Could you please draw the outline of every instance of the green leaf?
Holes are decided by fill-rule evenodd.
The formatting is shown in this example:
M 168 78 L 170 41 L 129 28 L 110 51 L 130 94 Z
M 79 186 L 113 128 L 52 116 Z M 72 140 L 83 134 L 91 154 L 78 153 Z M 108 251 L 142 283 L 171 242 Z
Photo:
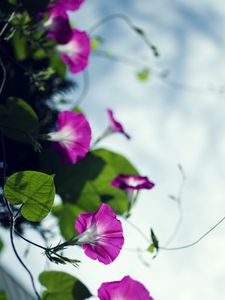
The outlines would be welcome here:
M 12 38 L 12 42 L 14 47 L 15 57 L 16 55 L 17 60 L 22 61 L 26 59 L 28 55 L 27 42 L 27 41 L 24 36 L 21 35 L 16 31 L 13 36 Z
M 52 67 L 51 67 L 49 67 L 47 68 L 37 72 L 33 72 L 31 77 L 30 78 L 31 84 L 35 85 L 38 89 L 40 91 L 45 91 L 46 89 L 46 81 L 50 79 L 55 73 L 55 69 L 54 71 Z
M 55 72 L 52 67 L 47 67 L 49 68 L 43 69 L 42 70 L 37 72 L 35 75 L 35 77 L 36 77 L 40 80 L 44 81 L 47 80 L 52 77 L 52 76 Z
M 52 54 L 50 58 L 50 65 L 56 72 L 60 77 L 64 78 L 66 75 L 67 68 L 65 64 L 60 58 L 57 54 Z
M 45 56 L 47 56 L 45 51 L 43 49 L 39 48 L 37 50 L 32 53 L 32 57 L 37 60 L 41 60 L 45 58 L 47 57 Z
M 8 299 L 7 295 L 5 291 L 0 291 L 0 300 L 8 300 Z
M 22 204 L 21 213 L 27 220 L 36 222 L 42 220 L 50 211 L 52 207 L 54 199 L 55 193 L 55 188 L 53 178 L 54 177 L 40 172 L 32 171 L 23 171 L 15 173 L 8 178 L 4 187 L 4 195 L 11 204 L 15 205 Z
M 75 165 L 63 164 L 57 154 L 53 154 L 53 152 L 42 152 L 41 154 L 42 162 L 41 160 L 42 171 L 56 174 L 55 181 L 57 188 L 57 192 L 60 196 L 65 204 L 72 204 L 58 212 L 58 216 L 60 223 L 60 227 L 63 235 L 66 239 L 71 238 L 74 234 L 74 222 L 78 212 L 87 211 L 96 211 L 98 208 L 101 202 L 106 202 L 112 207 L 117 214 L 124 214 L 128 209 L 128 201 L 127 194 L 123 191 L 112 186 L 111 181 L 119 174 L 127 174 L 136 175 L 138 174 L 136 170 L 126 158 L 116 153 L 103 149 L 99 149 L 90 152 L 85 158 Z M 70 213 L 68 208 L 71 208 Z
M 84 210 L 88 211 L 92 211 L 96 210 L 101 202 L 106 202 L 110 204 L 118 214 L 122 214 L 127 210 L 128 202 L 127 194 L 123 191 L 112 186 L 111 183 L 112 179 L 119 174 L 127 174 L 136 175 L 138 174 L 136 170 L 126 158 L 118 154 L 105 149 L 96 149 L 98 150 L 91 151 L 85 158 L 75 165 L 63 164 L 57 154 L 53 154 L 52 151 L 43 153 L 42 160 L 42 167 L 44 172 L 57 174 L 55 180 L 57 188 L 57 192 L 61 197 L 64 203 L 68 203 L 75 204 Z
M 72 111 L 79 113 L 82 113 L 84 116 L 85 114 L 80 107 L 76 106 L 73 108 L 72 107 Z
M 157 252 L 159 249 L 159 243 L 158 239 L 155 234 L 152 228 L 151 231 L 151 237 L 153 245 Z
M 17 0 L 8 0 L 9 3 L 15 5 L 17 4 Z
M 59 221 L 59 225 L 61 233 L 66 240 L 68 240 L 76 235 L 76 232 L 74 228 L 75 221 L 76 219 L 83 210 L 83 209 L 78 206 L 71 204 L 65 204 L 63 205 L 59 205 L 61 206 L 60 208 L 58 207 L 53 213 L 58 217 Z
M 91 39 L 91 49 L 95 51 L 96 50 L 98 49 L 103 42 L 104 41 L 102 37 L 101 36 L 97 36 Z
M 25 143 L 33 143 L 37 138 L 39 131 L 39 125 L 38 118 L 36 114 L 29 104 L 23 100 L 19 98 L 11 97 L 6 101 L 6 106 L 0 105 L 0 126 L 3 130 L 4 134 L 13 139 Z
M 0 253 L 3 249 L 4 245 L 2 240 L 0 238 Z
M 137 78 L 141 81 L 146 81 L 149 77 L 149 70 L 148 69 L 144 69 L 144 70 L 138 72 L 137 74 Z
M 153 253 L 155 248 L 153 242 L 147 249 L 148 252 Z
M 96 41 L 98 40 L 94 38 L 92 39 L 91 40 L 91 49 L 95 51 L 96 50 L 98 49 L 99 45 L 98 41 Z
M 43 293 L 43 299 L 52 300 L 84 300 L 92 296 L 90 292 L 86 286 L 80 281 L 76 278 L 71 275 L 64 272 L 52 271 L 45 271 L 47 272 L 42 272 L 39 276 L 39 280 L 42 285 L 46 287 L 46 289 Z

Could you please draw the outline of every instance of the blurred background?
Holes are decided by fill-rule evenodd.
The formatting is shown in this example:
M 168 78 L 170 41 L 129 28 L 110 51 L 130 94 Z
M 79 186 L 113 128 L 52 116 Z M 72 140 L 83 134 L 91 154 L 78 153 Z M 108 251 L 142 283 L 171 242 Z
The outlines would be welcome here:
M 79 28 L 87 31 L 97 22 L 108 15 L 120 13 L 128 16 L 137 27 L 142 29 L 151 41 L 159 50 L 160 56 L 156 58 L 143 41 L 123 20 L 114 18 L 92 32 L 92 36 L 100 36 L 103 41 L 100 47 L 101 51 L 93 52 L 87 73 L 75 76 L 79 86 L 74 93 L 68 95 L 69 102 L 62 107 L 72 107 L 84 89 L 86 93 L 82 99 L 81 106 L 91 124 L 94 136 L 93 140 L 99 136 L 108 125 L 106 109 L 111 108 L 132 138 L 129 142 L 121 135 L 114 135 L 102 141 L 100 145 L 125 155 L 137 168 L 141 174 L 149 177 L 155 184 L 155 189 L 148 191 L 142 191 L 129 219 L 150 239 L 150 228 L 153 228 L 159 240 L 160 246 L 166 245 L 169 239 L 168 247 L 179 247 L 196 241 L 225 215 L 224 187 L 225 169 L 224 161 L 225 145 L 224 131 L 225 125 L 225 106 L 224 61 L 225 39 L 223 29 L 225 25 L 225 6 L 223 1 L 217 0 L 191 0 L 187 2 L 163 0 L 122 1 L 86 0 L 80 10 L 71 15 L 74 23 Z M 194 246 L 186 249 L 170 251 L 160 250 L 156 258 L 152 259 L 153 255 L 144 251 L 150 244 L 131 225 L 122 220 L 125 232 L 126 242 L 121 254 L 112 265 L 105 266 L 86 258 L 81 249 L 73 248 L 67 250 L 68 256 L 83 260 L 78 269 L 70 266 L 57 267 L 53 264 L 47 267 L 68 272 L 82 280 L 96 296 L 101 282 L 119 280 L 126 274 L 142 282 L 149 290 L 154 299 L 161 300 L 169 299 L 178 300 L 201 299 L 208 300 L 225 298 L 225 263 L 223 257 L 225 246 L 224 232 L 225 222 Z M 18 281 L 31 290 L 27 277 L 12 253 L 8 249 L 1 254 L 1 262 L 16 276 L 20 274 Z M 46 266 L 44 257 L 39 250 L 32 248 L 26 259 L 28 265 L 33 264 L 33 272 L 36 277 Z M 147 80 L 139 80 L 137 74 L 148 69 L 148 76 Z M 7 245 L 8 234 L 0 228 L 1 235 Z M 26 244 L 17 240 L 22 254 L 26 249 Z M 35 241 L 40 239 L 32 230 L 28 235 Z M 47 226 L 55 223 L 53 219 L 45 221 Z M 176 200 L 177 196 L 180 200 L 180 207 Z

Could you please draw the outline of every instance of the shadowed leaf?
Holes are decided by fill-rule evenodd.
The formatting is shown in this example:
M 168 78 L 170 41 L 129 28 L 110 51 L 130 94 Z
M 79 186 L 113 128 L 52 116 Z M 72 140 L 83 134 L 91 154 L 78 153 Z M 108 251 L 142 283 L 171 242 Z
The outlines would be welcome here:
M 29 104 L 23 100 L 18 98 L 11 97 L 6 101 L 6 106 L 0 105 L 0 126 L 3 130 L 3 133 L 10 138 L 17 141 L 25 143 L 32 143 L 37 138 L 39 131 L 39 122 L 36 114 Z
M 55 188 L 53 178 L 52 176 L 40 172 L 32 171 L 24 171 L 15 173 L 8 178 L 4 187 L 4 195 L 11 204 L 15 205 L 22 204 L 21 213 L 27 220 L 36 222 L 42 220 L 50 211 L 52 207 L 54 199 L 55 193 Z
M 87 287 L 80 281 L 76 278 L 71 275 L 64 272 L 50 271 L 45 271 L 47 272 L 42 272 L 39 277 L 39 280 L 42 285 L 46 287 L 46 289 L 43 293 L 43 299 L 52 300 L 84 300 L 90 297 L 92 295 L 91 294 Z

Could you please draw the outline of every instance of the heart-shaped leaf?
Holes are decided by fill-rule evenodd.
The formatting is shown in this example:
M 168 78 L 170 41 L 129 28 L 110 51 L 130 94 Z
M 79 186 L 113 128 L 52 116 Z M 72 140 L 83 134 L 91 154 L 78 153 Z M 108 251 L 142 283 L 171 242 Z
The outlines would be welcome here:
M 55 195 L 55 188 L 54 184 L 53 177 L 44 173 L 33 171 L 23 171 L 15 173 L 8 178 L 4 187 L 4 195 L 11 204 L 15 205 L 22 204 L 21 213 L 27 220 L 36 222 L 42 220 L 50 211 L 52 207 Z
M 48 289 L 43 292 L 43 299 L 54 300 L 84 300 L 90 297 L 92 295 L 91 294 L 87 287 L 80 281 L 76 278 L 71 275 L 64 272 L 52 271 L 45 271 L 47 272 L 42 272 L 39 276 L 39 280 L 42 285 L 46 287 L 46 289 Z

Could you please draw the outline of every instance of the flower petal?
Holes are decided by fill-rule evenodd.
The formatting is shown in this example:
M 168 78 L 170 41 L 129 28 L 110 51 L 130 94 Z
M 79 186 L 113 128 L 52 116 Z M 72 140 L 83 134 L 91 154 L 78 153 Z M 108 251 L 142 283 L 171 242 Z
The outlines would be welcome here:
M 89 124 L 85 117 L 81 113 L 77 113 L 72 111 L 65 111 L 58 114 L 58 126 L 56 129 L 56 131 L 48 134 L 50 140 L 54 142 L 53 147 L 59 154 L 62 158 L 65 163 L 70 163 L 74 164 L 82 158 L 84 158 L 89 150 L 91 138 L 91 129 Z
M 141 176 L 125 175 L 119 175 L 113 179 L 111 183 L 114 187 L 127 191 L 130 190 L 151 189 L 156 185 L 145 176 Z
M 77 219 L 75 225 L 76 230 L 80 235 L 80 239 L 78 238 L 78 242 L 81 242 L 86 255 L 93 259 L 97 259 L 104 264 L 108 264 L 114 261 L 118 255 L 123 245 L 124 241 L 122 226 L 121 222 L 117 219 L 115 214 L 109 205 L 103 203 L 100 207 L 97 212 L 91 213 L 81 213 Z
M 69 21 L 67 14 L 61 11 L 59 12 L 53 10 L 49 12 L 49 18 L 45 24 L 44 25 L 49 32 L 48 34 L 48 38 L 55 40 L 57 43 L 62 44 L 67 44 L 70 40 L 72 36 L 72 30 L 70 26 Z
M 63 11 L 71 10 L 75 11 L 75 10 L 79 9 L 80 5 L 85 1 L 83 0 L 59 0 L 54 4 L 50 4 L 49 3 L 48 8 L 53 9 L 57 9 Z
M 110 126 L 111 129 L 115 132 L 121 133 L 128 139 L 130 139 L 130 136 L 125 132 L 123 127 L 121 123 L 117 121 L 114 117 L 114 114 L 112 110 L 110 109 L 107 110 L 109 116 Z
M 149 300 L 153 300 L 148 291 L 144 286 L 144 285 L 137 281 L 132 279 L 130 276 L 125 276 L 121 281 L 107 282 L 102 284 L 98 290 L 98 296 L 100 300 Z
M 58 45 L 56 48 L 61 55 L 61 59 L 69 66 L 69 69 L 71 73 L 78 73 L 80 72 L 87 67 L 88 63 L 88 60 L 91 48 L 90 47 L 90 40 L 86 32 L 82 32 L 76 29 L 72 29 L 72 36 L 68 43 L 63 45 Z

